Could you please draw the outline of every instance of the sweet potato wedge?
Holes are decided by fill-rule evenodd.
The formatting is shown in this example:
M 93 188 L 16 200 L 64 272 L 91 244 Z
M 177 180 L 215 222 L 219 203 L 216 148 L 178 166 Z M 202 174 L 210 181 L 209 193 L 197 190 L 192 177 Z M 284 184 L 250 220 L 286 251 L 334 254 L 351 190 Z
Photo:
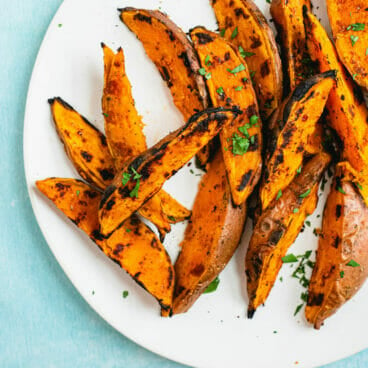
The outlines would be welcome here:
M 368 90 L 368 54 L 367 50 L 368 44 L 368 8 L 366 0 L 347 0 L 343 1 L 331 0 L 326 0 L 328 14 L 337 52 L 340 59 L 354 79 L 359 85 Z
M 222 151 L 233 199 L 235 206 L 244 203 L 252 192 L 260 177 L 262 166 L 262 125 L 259 115 L 257 100 L 245 61 L 233 46 L 220 36 L 201 27 L 197 27 L 189 32 L 200 60 L 202 68 L 208 76 L 206 83 L 213 106 L 238 106 L 243 112 L 232 124 L 224 127 L 220 133 Z
M 227 181 L 225 167 L 221 153 L 218 152 L 201 181 L 193 209 L 192 221 L 187 226 L 184 239 L 181 244 L 181 251 L 175 264 L 176 282 L 173 306 L 173 314 L 186 312 L 200 296 L 207 287 L 218 275 L 230 260 L 240 241 L 246 217 L 246 204 L 234 207 L 232 203 L 230 189 Z
M 347 160 L 360 176 L 367 177 L 368 157 L 368 111 L 363 98 L 360 92 L 355 86 L 351 78 L 346 72 L 343 66 L 339 61 L 336 51 L 326 32 L 318 20 L 311 12 L 305 11 L 304 18 L 306 29 L 308 50 L 312 60 L 318 61 L 319 71 L 322 72 L 333 69 L 337 71 L 337 81 L 336 85 L 332 90 L 326 105 L 328 112 L 328 121 L 332 128 L 336 131 L 343 143 L 343 159 Z M 368 189 L 364 187 L 360 191 L 367 205 L 368 203 Z
M 114 162 L 107 147 L 107 141 L 104 135 L 92 125 L 69 105 L 60 98 L 49 99 L 54 119 L 55 125 L 67 153 L 73 164 L 82 177 L 91 184 L 103 190 L 111 183 L 116 173 Z M 165 195 L 165 202 L 172 202 L 165 207 L 166 211 L 172 210 L 172 212 L 165 213 L 160 198 L 153 198 L 144 205 L 140 210 L 140 214 L 154 224 L 157 228 L 160 234 L 162 241 L 171 228 L 169 218 L 175 218 L 174 215 L 178 212 L 182 213 L 186 212 L 189 217 L 191 212 L 187 210 L 169 195 Z
M 157 299 L 163 309 L 168 311 L 171 307 L 174 284 L 174 270 L 167 252 L 155 234 L 142 222 L 135 215 L 125 221 L 124 225 L 108 239 L 104 239 L 99 232 L 98 209 L 102 194 L 88 185 L 78 180 L 72 179 L 51 178 L 36 182 L 38 189 L 48 198 L 75 224 L 89 236 L 111 260 L 118 264 L 141 286 Z
M 211 4 L 213 8 L 218 22 L 219 28 L 226 39 L 230 41 L 237 47 L 242 47 L 245 53 L 247 65 L 253 76 L 255 90 L 258 98 L 261 115 L 265 121 L 281 102 L 282 94 L 282 71 L 280 58 L 272 30 L 269 26 L 266 19 L 256 5 L 250 0 L 211 0 Z
M 108 236 L 122 224 L 131 214 L 137 210 L 149 199 L 161 189 L 162 185 L 184 165 L 226 125 L 231 123 L 240 111 L 234 108 L 230 109 L 217 108 L 205 110 L 192 116 L 185 126 L 170 134 L 147 151 L 128 163 L 123 171 L 117 175 L 112 185 L 107 188 L 102 199 L 99 213 L 100 227 L 103 235 Z
M 258 306 L 264 303 L 268 296 L 273 286 L 282 265 L 282 257 L 286 255 L 288 249 L 295 240 L 298 235 L 305 220 L 308 215 L 312 214 L 316 207 L 318 199 L 317 193 L 320 180 L 324 171 L 327 167 L 330 161 L 330 155 L 322 152 L 313 157 L 304 167 L 300 175 L 296 177 L 284 191 L 280 198 L 275 198 L 265 211 L 260 215 L 254 229 L 247 252 L 245 264 L 246 264 L 247 286 L 249 299 L 248 316 L 251 319 Z
M 116 54 L 106 45 L 102 44 L 104 56 L 104 88 L 102 100 L 102 107 L 105 120 L 105 129 L 108 145 L 115 163 L 116 170 L 121 170 L 126 162 L 130 161 L 134 157 L 147 150 L 146 138 L 143 131 L 143 123 L 135 107 L 135 103 L 132 95 L 130 82 L 125 72 L 124 54 L 121 47 Z M 167 193 L 162 190 L 147 202 L 140 210 L 140 214 L 156 225 L 161 233 L 161 241 L 166 233 L 170 231 L 170 222 L 174 223 L 190 217 L 190 211 L 181 205 Z
M 272 150 L 272 154 L 268 160 L 266 165 L 263 185 L 260 190 L 260 196 L 263 210 L 267 208 L 279 191 L 283 191 L 290 183 L 297 174 L 298 170 L 302 164 L 305 156 L 312 152 L 308 152 L 309 145 L 307 143 L 316 132 L 317 123 L 323 111 L 331 90 L 335 82 L 335 71 L 328 71 L 328 72 L 311 77 L 297 86 L 287 103 L 284 106 L 282 120 L 278 122 L 282 127 L 279 134 L 275 134 L 275 145 Z
M 185 121 L 189 119 L 191 115 L 208 107 L 208 98 L 205 83 L 202 75 L 198 73 L 200 68 L 198 60 L 194 50 L 191 44 L 183 31 L 163 13 L 157 10 L 147 10 L 128 7 L 121 10 L 121 19 L 132 32 L 136 34 L 137 38 L 141 41 L 149 58 L 153 61 L 170 90 L 173 98 L 174 103 L 183 116 Z M 198 152 L 197 156 L 200 166 L 205 166 L 213 153 L 215 144 L 211 143 Z
M 338 167 L 336 171 L 334 182 L 331 188 L 324 211 L 323 218 L 322 233 L 319 240 L 316 262 L 309 285 L 307 305 L 305 311 L 306 318 L 318 330 L 325 320 L 332 315 L 358 291 L 368 276 L 368 209 L 358 192 L 356 186 L 345 178 L 342 170 Z
M 303 5 L 311 8 L 310 0 L 272 0 L 270 8 L 270 11 L 277 29 L 279 41 L 282 49 L 282 58 L 285 72 L 284 75 L 284 95 L 288 95 L 297 85 L 308 77 L 313 73 L 306 46 L 306 38 L 303 17 Z
M 111 183 L 115 175 L 115 169 L 113 160 L 109 152 L 105 136 L 85 118 L 77 112 L 72 107 L 59 97 L 49 99 L 54 124 L 57 132 L 64 146 L 67 155 L 82 178 L 92 184 L 103 190 Z

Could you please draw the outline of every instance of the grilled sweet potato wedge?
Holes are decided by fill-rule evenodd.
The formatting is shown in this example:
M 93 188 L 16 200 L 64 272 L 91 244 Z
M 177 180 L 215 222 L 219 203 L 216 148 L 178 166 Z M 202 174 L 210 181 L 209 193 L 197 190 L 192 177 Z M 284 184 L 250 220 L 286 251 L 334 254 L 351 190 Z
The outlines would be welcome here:
M 235 108 L 231 109 L 218 108 L 205 110 L 192 116 L 185 126 L 170 134 L 147 151 L 133 159 L 116 177 L 112 185 L 107 188 L 101 201 L 99 214 L 100 228 L 103 235 L 108 236 L 122 224 L 131 214 L 137 210 L 149 199 L 161 189 L 162 185 L 184 165 L 226 125 L 231 123 L 240 112 Z
M 282 49 L 282 58 L 285 72 L 284 75 L 284 95 L 288 95 L 297 85 L 308 77 L 314 71 L 310 64 L 306 46 L 306 38 L 303 17 L 303 5 L 311 8 L 310 0 L 272 0 L 270 10 L 278 32 L 278 36 Z
M 295 240 L 299 233 L 307 216 L 313 213 L 316 207 L 318 199 L 317 193 L 320 180 L 324 171 L 327 167 L 330 161 L 330 155 L 322 152 L 313 157 L 304 167 L 300 175 L 296 177 L 284 191 L 280 197 L 274 199 L 270 205 L 260 216 L 255 226 L 254 231 L 248 249 L 246 257 L 246 264 L 247 286 L 249 299 L 248 316 L 251 319 L 258 306 L 264 303 L 268 296 L 273 286 L 282 265 L 282 257 L 286 254 L 288 249 Z
M 105 120 L 105 130 L 108 144 L 117 170 L 121 170 L 125 163 L 129 161 L 134 157 L 147 150 L 146 138 L 143 131 L 143 123 L 135 107 L 135 103 L 132 95 L 130 82 L 125 72 L 124 54 L 121 47 L 116 54 L 108 47 L 102 43 L 104 55 L 104 88 L 102 100 L 102 107 Z M 149 220 L 157 226 L 163 239 L 166 233 L 170 231 L 170 222 L 174 223 L 190 217 L 190 211 L 181 205 L 167 193 L 162 190 L 147 202 L 140 210 L 140 214 Z
M 230 188 L 227 181 L 225 167 L 221 153 L 218 152 L 201 181 L 193 209 L 192 221 L 188 224 L 184 239 L 181 244 L 181 251 L 175 264 L 176 280 L 173 307 L 173 314 L 186 312 L 200 296 L 207 287 L 218 275 L 230 260 L 240 241 L 246 217 L 246 204 L 234 207 L 232 203 Z
M 206 82 L 213 106 L 238 106 L 243 112 L 232 124 L 223 128 L 220 135 L 223 156 L 234 203 L 238 205 L 243 204 L 252 192 L 260 177 L 262 166 L 262 125 L 259 115 L 257 100 L 246 64 L 244 60 L 233 46 L 220 36 L 201 27 L 197 27 L 189 32 L 200 60 L 202 68 L 209 77 Z
M 169 257 L 162 244 L 153 232 L 141 221 L 137 217 L 133 216 L 125 222 L 123 226 L 108 239 L 104 239 L 99 232 L 98 209 L 101 198 L 101 192 L 78 180 L 72 179 L 51 178 L 36 182 L 39 190 L 48 198 L 74 223 L 90 237 L 111 260 L 118 264 L 141 286 L 157 299 L 163 309 L 168 311 L 171 307 L 174 284 L 174 270 Z
M 305 311 L 306 318 L 318 330 L 325 320 L 332 315 L 358 291 L 368 276 L 368 209 L 361 197 L 355 185 L 344 177 L 344 173 L 339 166 L 336 171 L 335 179 L 328 197 L 323 216 L 322 233 L 319 240 L 316 262 L 309 285 L 307 305 Z
M 331 27 L 338 55 L 342 62 L 359 85 L 368 90 L 368 55 L 367 51 L 368 43 L 368 6 L 366 0 L 347 0 L 343 1 L 331 0 L 326 0 L 327 8 Z
M 282 94 L 282 73 L 281 62 L 274 36 L 264 16 L 255 4 L 250 0 L 210 0 L 218 22 L 219 28 L 226 39 L 230 41 L 237 47 L 242 47 L 245 55 L 247 64 L 253 76 L 255 90 L 258 98 L 261 115 L 266 120 L 281 102 Z
M 170 90 L 173 98 L 174 103 L 183 116 L 186 122 L 195 112 L 200 111 L 208 107 L 208 100 L 206 88 L 203 76 L 199 74 L 200 66 L 194 50 L 191 44 L 183 31 L 163 13 L 157 10 L 153 10 L 137 9 L 129 7 L 121 9 L 121 19 L 132 32 L 136 34 L 137 38 L 141 41 L 149 58 L 153 61 Z M 212 155 L 215 145 L 211 143 L 198 152 L 197 157 L 200 165 L 204 167 Z
M 115 175 L 115 169 L 113 160 L 109 152 L 105 136 L 85 118 L 77 112 L 72 107 L 59 97 L 49 99 L 54 124 L 57 132 L 64 146 L 66 152 L 69 158 L 80 175 L 83 179 L 103 190 L 111 183 Z
M 343 66 L 339 61 L 336 51 L 326 32 L 318 20 L 311 12 L 305 11 L 304 18 L 306 29 L 308 50 L 312 59 L 318 62 L 320 73 L 333 69 L 337 71 L 337 81 L 336 85 L 332 90 L 326 105 L 328 112 L 328 121 L 332 128 L 336 131 L 343 143 L 343 159 L 346 159 L 361 177 L 366 177 L 368 174 L 368 111 L 363 98 L 360 92 L 355 86 L 351 78 L 346 72 Z M 364 185 L 360 191 L 367 205 L 368 203 L 368 188 Z
M 282 121 L 278 123 L 283 126 L 279 134 L 276 134 L 275 146 L 272 150 L 272 154 L 266 164 L 264 182 L 260 190 L 260 196 L 263 210 L 267 208 L 279 191 L 283 191 L 291 182 L 296 175 L 298 170 L 302 164 L 305 156 L 313 152 L 308 152 L 309 145 L 307 143 L 316 132 L 317 127 L 317 123 L 323 111 L 331 90 L 335 82 L 335 71 L 330 71 L 311 77 L 298 85 L 285 105 L 283 109 Z
M 110 154 L 105 137 L 103 134 L 92 125 L 69 105 L 60 98 L 49 99 L 54 119 L 55 125 L 67 153 L 73 164 L 84 179 L 93 185 L 103 190 L 111 183 L 116 173 L 114 162 Z M 176 218 L 175 215 L 179 212 L 183 214 L 186 212 L 186 218 L 190 216 L 190 211 L 181 206 L 175 199 L 165 193 L 165 210 L 170 212 L 165 212 L 160 197 L 151 199 L 140 209 L 140 214 L 154 224 L 157 228 L 160 234 L 162 241 L 171 228 L 169 218 Z M 180 216 L 176 220 L 181 221 Z

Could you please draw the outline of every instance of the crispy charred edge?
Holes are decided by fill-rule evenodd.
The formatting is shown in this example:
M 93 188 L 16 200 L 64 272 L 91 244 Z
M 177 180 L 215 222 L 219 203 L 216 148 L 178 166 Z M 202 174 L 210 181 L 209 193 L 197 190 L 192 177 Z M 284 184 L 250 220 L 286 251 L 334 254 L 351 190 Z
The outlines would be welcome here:
M 284 124 L 288 119 L 294 103 L 301 101 L 309 91 L 311 89 L 318 83 L 323 79 L 330 78 L 336 80 L 337 76 L 337 70 L 330 70 L 323 73 L 317 74 L 307 79 L 299 84 L 294 90 L 291 94 L 289 100 L 285 106 L 283 113 L 283 118 Z
M 55 103 L 56 102 L 60 103 L 64 108 L 79 115 L 88 126 L 89 126 L 98 133 L 101 138 L 101 141 L 104 146 L 106 146 L 106 139 L 103 133 L 86 118 L 77 111 L 68 103 L 60 97 L 55 97 L 47 99 L 52 109 Z M 56 122 L 55 123 L 57 126 Z
M 148 14 L 148 16 L 154 18 L 161 23 L 183 44 L 185 51 L 186 57 L 189 62 L 186 66 L 190 68 L 193 73 L 197 86 L 200 98 L 204 109 L 209 108 L 209 99 L 206 84 L 203 77 L 197 72 L 200 68 L 198 57 L 192 45 L 181 28 L 174 23 L 168 16 L 168 15 L 158 10 L 152 10 L 140 9 L 132 7 L 127 7 L 123 8 L 117 8 L 120 13 L 120 17 L 121 21 L 125 24 L 123 17 L 123 14 L 129 12 L 135 12 L 144 16 L 144 13 Z

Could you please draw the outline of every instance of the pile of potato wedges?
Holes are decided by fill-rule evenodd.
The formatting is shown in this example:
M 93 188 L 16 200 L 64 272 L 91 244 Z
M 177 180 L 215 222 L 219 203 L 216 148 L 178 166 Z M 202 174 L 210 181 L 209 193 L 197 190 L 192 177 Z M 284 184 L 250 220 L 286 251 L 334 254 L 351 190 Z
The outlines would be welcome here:
M 333 42 L 314 14 L 310 0 L 271 0 L 270 9 L 277 31 L 277 40 L 265 17 L 251 0 L 209 0 L 219 25 L 216 33 L 199 25 L 185 33 L 161 11 L 130 8 L 119 9 L 120 20 L 135 34 L 170 90 L 175 105 L 183 118 L 183 125 L 151 147 L 147 147 L 143 121 L 136 108 L 125 67 L 123 48 L 114 51 L 102 43 L 104 74 L 102 105 L 105 127 L 104 134 L 60 97 L 51 98 L 49 102 L 56 129 L 67 155 L 82 179 L 53 178 L 37 181 L 37 188 L 97 244 L 104 254 L 119 265 L 160 303 L 162 316 L 170 316 L 187 311 L 217 278 L 232 257 L 240 242 L 247 218 L 253 218 L 253 231 L 246 254 L 245 271 L 249 299 L 248 317 L 252 318 L 258 307 L 266 301 L 289 249 L 299 234 L 307 217 L 316 210 L 320 183 L 327 169 L 333 169 L 334 177 L 324 210 L 317 254 L 311 278 L 307 283 L 305 317 L 317 329 L 360 289 L 368 274 L 368 110 L 361 90 L 368 90 L 368 6 L 364 0 L 326 0 L 333 37 Z M 193 158 L 205 172 L 201 179 L 193 207 L 190 211 L 162 189 L 165 182 Z M 164 240 L 172 225 L 189 219 L 178 257 L 173 264 L 165 249 Z M 156 227 L 158 236 L 146 223 Z

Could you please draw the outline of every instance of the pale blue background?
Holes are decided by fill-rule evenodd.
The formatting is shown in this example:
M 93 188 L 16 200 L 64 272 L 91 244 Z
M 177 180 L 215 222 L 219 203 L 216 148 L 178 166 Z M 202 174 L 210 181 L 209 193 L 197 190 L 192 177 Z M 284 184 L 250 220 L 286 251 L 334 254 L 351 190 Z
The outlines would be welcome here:
M 0 166 L 1 170 L 0 191 L 0 367 L 36 367 L 77 367 L 176 368 L 181 366 L 159 357 L 137 346 L 108 326 L 86 303 L 78 294 L 55 260 L 40 232 L 31 208 L 26 188 L 23 168 L 22 145 L 23 120 L 27 89 L 33 65 L 42 39 L 52 17 L 62 0 L 0 0 Z M 368 350 L 341 362 L 327 366 L 331 368 L 355 368 L 368 367 Z

